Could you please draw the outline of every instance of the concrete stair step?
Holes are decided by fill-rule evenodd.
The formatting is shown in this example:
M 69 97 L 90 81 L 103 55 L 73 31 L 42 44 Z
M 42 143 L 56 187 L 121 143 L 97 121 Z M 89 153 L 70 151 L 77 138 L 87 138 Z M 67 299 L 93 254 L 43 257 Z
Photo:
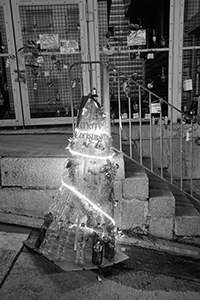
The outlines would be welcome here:
M 200 179 L 198 179 L 194 178 L 192 183 L 193 185 L 193 196 L 194 197 L 190 196 L 191 190 L 190 184 L 190 180 L 184 180 L 183 183 L 183 190 L 187 192 L 187 196 L 190 201 L 199 213 L 200 213 Z M 179 186 L 180 185 L 180 181 L 175 180 L 175 185 Z
M 188 196 L 187 196 L 190 201 L 199 213 L 200 213 L 200 199 L 199 198 L 195 199 L 194 197 Z
M 173 194 L 170 190 L 167 184 L 164 180 L 159 177 L 159 172 L 157 168 L 155 168 L 154 173 L 146 169 L 146 173 L 149 179 L 149 205 L 148 209 L 149 225 L 148 223 L 149 229 L 149 233 L 153 235 L 158 237 L 172 239 L 173 237 L 174 226 L 175 210 L 175 199 Z M 143 165 L 150 170 L 151 166 L 150 158 L 144 156 L 143 161 Z
M 49 206 L 53 203 L 57 190 L 53 189 L 25 189 L 18 187 L 5 187 L 0 189 L 0 200 L 1 198 L 0 206 L 0 213 L 17 215 L 22 216 L 34 218 L 38 219 L 43 217 L 44 212 L 48 210 Z
M 169 183 L 168 185 L 173 194 L 174 194 L 176 206 L 175 207 L 175 223 L 174 232 L 176 236 L 182 237 L 189 236 L 187 237 L 194 236 L 200 236 L 200 205 L 199 201 L 195 200 L 194 198 L 190 197 L 180 190 L 179 187 L 180 181 L 179 183 L 176 179 L 173 185 Z M 188 190 L 189 186 L 190 185 L 185 182 L 183 182 L 184 187 L 183 185 L 184 190 Z M 165 169 L 164 172 L 164 177 L 168 180 L 170 179 L 168 172 L 167 173 Z
M 125 169 L 125 179 L 123 183 L 123 196 L 128 199 L 135 198 L 143 200 L 149 198 L 149 183 L 147 175 L 143 167 L 142 166 L 126 157 L 124 157 Z
M 167 187 L 168 195 L 172 194 L 168 199 L 175 199 L 171 203 L 173 203 L 174 215 L 174 232 L 176 236 L 200 236 L 200 214 L 197 208 L 200 208 L 200 205 L 198 201 L 185 195 L 185 193 L 178 188 L 162 179 L 154 177 L 152 173 L 147 171 L 147 175 L 149 176 L 149 180 L 150 198 L 149 202 L 151 203 L 151 199 L 152 191 L 154 194 L 155 186 L 157 186 L 159 190 L 159 196 L 160 198 Z M 146 167 L 150 169 L 150 158 L 143 158 L 143 163 Z M 153 171 L 157 173 L 155 174 L 160 174 L 159 169 L 155 167 Z M 170 208 L 166 201 L 166 209 L 169 210 Z M 162 216 L 161 210 L 158 215 Z M 154 227 L 158 229 L 158 226 Z M 163 189 L 164 185 L 166 187 Z M 153 182 L 156 181 L 156 183 Z M 165 202 L 164 198 L 163 199 Z M 172 210 L 172 205 L 171 208 Z
M 138 165 L 139 159 L 139 157 L 137 151 L 134 146 L 133 144 L 132 147 L 132 156 L 133 160 L 132 160 L 128 158 L 130 154 L 130 147 L 129 143 L 125 143 L 123 142 L 122 146 L 122 150 L 127 156 L 128 157 L 124 156 L 125 170 L 125 179 L 123 183 L 123 197 L 128 199 L 132 199 L 135 198 L 143 200 L 148 198 L 149 196 L 149 183 L 147 175 L 145 169 L 139 163 Z M 119 134 L 113 131 L 112 133 L 113 145 L 116 149 L 120 149 L 120 145 L 119 140 L 120 142 Z
M 1 187 L 11 187 L 34 188 L 47 189 L 58 188 L 60 185 L 62 176 L 63 168 L 67 158 L 71 155 L 68 153 L 67 157 L 36 156 L 24 157 L 26 156 L 16 157 L 1 157 Z M 119 165 L 116 176 L 116 179 L 124 178 L 124 163 L 122 155 L 118 153 L 114 157 L 114 162 Z
M 157 169 L 157 175 L 147 170 L 146 168 L 150 168 L 150 158 L 143 158 L 143 163 L 144 167 L 139 164 L 139 159 L 138 154 L 134 146 L 132 148 L 132 153 L 133 161 L 125 157 L 125 176 L 126 180 L 135 176 L 141 184 L 139 190 L 143 190 L 147 187 L 148 192 L 147 211 L 146 219 L 147 221 L 148 232 L 154 236 L 171 239 L 173 238 L 174 223 L 175 213 L 175 199 L 173 194 L 170 190 L 166 182 L 159 177 L 159 172 Z M 124 144 L 123 142 L 123 152 L 129 156 L 130 150 L 130 146 L 128 143 Z M 133 190 L 135 195 L 138 193 L 138 187 Z M 137 217 L 132 211 L 133 218 L 137 218 Z M 140 207 L 142 203 L 138 203 L 138 207 Z M 136 199 L 135 204 L 136 206 Z
M 200 214 L 196 208 L 194 206 L 188 197 L 178 188 L 169 184 L 170 189 L 172 192 L 175 198 L 175 227 L 174 229 L 175 235 L 180 236 L 200 236 Z
M 145 171 L 143 167 L 136 162 L 125 156 L 124 155 L 125 173 L 125 178 L 122 180 L 116 180 L 114 183 L 114 199 L 118 199 L 118 205 L 114 209 L 114 219 L 115 217 L 117 227 L 123 230 L 124 229 L 139 230 L 145 233 L 146 231 L 146 225 L 148 209 L 149 185 L 148 178 Z
M 150 213 L 151 217 L 160 217 L 167 218 L 174 217 L 175 215 L 175 199 L 173 194 L 169 188 L 166 182 L 164 181 L 160 178 L 150 172 L 146 171 L 149 179 L 149 199 Z
M 36 156 L 31 153 L 27 153 L 26 156 L 22 155 L 14 157 L 10 156 L 6 157 L 5 156 L 0 158 L 0 177 L 1 181 L 0 188 L 0 197 L 1 201 L 0 206 L 0 221 L 5 223 L 5 216 L 8 215 L 8 222 L 12 222 L 14 219 L 18 223 L 19 216 L 23 216 L 24 220 L 22 226 L 30 217 L 31 222 L 38 219 L 43 218 L 43 214 L 46 212 L 53 201 L 61 182 L 63 167 L 69 154 L 69 152 L 65 150 L 65 155 L 59 156 L 55 152 L 53 156 L 44 156 L 40 154 Z M 114 160 L 119 166 L 116 178 L 121 179 L 125 177 L 124 166 L 124 161 L 122 155 L 117 153 L 115 156 Z M 12 215 L 16 218 L 10 216 Z M 28 222 L 27 226 L 29 226 Z
M 7 224 L 13 224 L 17 225 L 22 226 L 33 228 L 40 228 L 42 225 L 44 221 L 43 218 L 37 218 L 25 216 L 12 214 L 2 213 L 0 211 L 0 223 Z
M 61 137 L 57 139 L 57 145 L 61 145 L 59 154 L 56 147 L 50 151 L 51 144 L 46 136 L 45 147 L 45 153 L 37 147 L 28 154 L 25 155 L 21 146 L 19 153 L 15 156 L 10 154 L 1 158 L 1 178 L 0 197 L 1 201 L 0 210 L 0 221 L 5 222 L 7 214 L 8 222 L 12 223 L 14 219 L 18 220 L 20 226 L 20 217 L 22 217 L 22 225 L 28 222 L 34 227 L 39 220 L 41 221 L 42 215 L 48 208 L 52 202 L 57 189 L 60 185 L 62 174 L 63 166 L 69 153 L 63 148 L 65 143 Z M 174 229 L 177 236 L 185 236 L 200 235 L 200 215 L 196 208 L 199 204 L 197 202 L 195 208 L 190 200 L 184 193 L 180 193 L 179 189 L 172 188 L 165 181 L 148 171 L 138 163 L 139 159 L 136 149 L 133 146 L 132 153 L 134 161 L 129 159 L 125 156 L 123 161 L 122 154 L 116 153 L 115 162 L 119 164 L 117 176 L 118 181 L 122 180 L 122 195 L 127 215 L 130 206 L 128 202 L 132 202 L 133 207 L 131 212 L 134 218 L 138 220 L 136 225 L 144 224 L 146 216 L 149 221 L 149 233 L 156 236 L 167 238 L 172 238 L 172 233 Z M 119 149 L 119 138 L 116 134 L 113 139 L 113 146 Z M 123 144 L 123 150 L 125 154 L 129 155 L 129 143 Z M 149 163 L 149 159 L 145 158 L 143 162 L 146 167 Z M 141 216 L 137 217 L 141 211 Z M 139 209 L 134 212 L 135 208 Z M 126 218 L 124 213 L 123 218 Z
M 132 160 L 125 156 L 124 155 L 125 171 L 124 192 L 125 199 L 126 198 L 130 198 L 130 195 L 138 199 L 145 199 L 149 198 L 149 182 L 148 177 L 144 168 L 138 163 L 139 161 L 139 157 L 137 151 L 134 146 L 133 144 L 132 146 Z M 122 147 L 122 151 L 128 156 L 130 155 L 130 147 L 129 143 L 123 143 Z

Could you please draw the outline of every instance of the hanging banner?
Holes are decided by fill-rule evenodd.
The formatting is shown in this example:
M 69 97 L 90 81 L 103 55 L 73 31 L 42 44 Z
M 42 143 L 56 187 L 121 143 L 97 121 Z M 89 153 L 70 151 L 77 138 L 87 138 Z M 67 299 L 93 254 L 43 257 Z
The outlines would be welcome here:
M 142 29 L 140 30 L 135 31 L 131 31 L 131 32 L 127 38 L 127 45 L 130 46 L 139 46 L 146 45 L 146 30 Z

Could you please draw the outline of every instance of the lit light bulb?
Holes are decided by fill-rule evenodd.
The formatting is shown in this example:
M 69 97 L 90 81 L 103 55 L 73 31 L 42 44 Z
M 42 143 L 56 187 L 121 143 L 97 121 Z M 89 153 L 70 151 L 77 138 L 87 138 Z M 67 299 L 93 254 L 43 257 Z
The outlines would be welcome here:
M 156 38 L 155 29 L 153 29 L 153 35 L 152 39 L 155 44 L 156 42 Z

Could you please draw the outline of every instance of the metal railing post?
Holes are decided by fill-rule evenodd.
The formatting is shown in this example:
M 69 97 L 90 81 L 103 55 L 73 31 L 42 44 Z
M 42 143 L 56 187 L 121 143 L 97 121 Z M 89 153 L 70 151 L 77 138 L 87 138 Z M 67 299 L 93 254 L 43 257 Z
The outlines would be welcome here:
M 193 174 L 194 176 L 193 171 L 193 120 L 191 120 L 191 134 L 190 149 L 191 165 L 191 173 L 190 188 L 190 193 L 192 197 L 193 195 Z
M 163 143 L 162 136 L 163 138 L 162 125 L 162 106 L 160 101 L 160 108 L 161 106 L 160 111 L 160 162 L 161 176 L 163 179 Z
M 106 65 L 103 65 L 102 69 L 103 75 L 102 73 L 103 81 L 103 105 L 105 113 L 107 113 L 107 128 L 109 135 L 111 135 L 111 131 L 110 114 L 110 101 L 109 84 L 109 76 L 108 71 Z
M 151 109 L 151 102 L 152 104 L 151 97 L 151 93 L 149 93 L 149 107 L 150 123 L 150 159 L 151 167 L 151 171 L 153 171 L 153 146 L 152 131 L 152 124 Z
M 72 130 L 74 136 L 75 133 L 75 129 L 74 114 L 73 101 L 72 88 L 71 83 L 71 79 L 69 83 L 70 89 L 69 87 L 70 102 L 71 108 L 72 124 Z M 71 78 L 71 69 L 73 65 L 68 69 L 68 74 L 70 80 Z
M 131 115 L 131 100 L 129 95 L 128 98 L 128 106 L 129 122 L 129 146 L 130 156 L 132 159 L 132 153 L 133 155 L 132 148 L 132 130 Z
M 182 191 L 183 187 L 183 117 L 181 114 L 181 121 L 180 136 L 180 188 Z
M 140 164 L 144 163 L 143 162 L 143 157 L 141 156 L 143 156 L 142 141 L 142 121 L 141 106 L 141 88 L 139 85 L 139 125 L 140 141 Z
M 171 106 L 171 114 L 170 129 L 170 152 L 169 154 L 171 166 L 170 175 L 170 183 L 173 183 L 173 110 Z
M 119 118 L 119 130 L 120 146 L 120 152 L 122 152 L 122 126 L 121 111 L 121 103 L 120 88 L 120 76 L 119 72 L 117 76 L 118 82 L 118 102 Z

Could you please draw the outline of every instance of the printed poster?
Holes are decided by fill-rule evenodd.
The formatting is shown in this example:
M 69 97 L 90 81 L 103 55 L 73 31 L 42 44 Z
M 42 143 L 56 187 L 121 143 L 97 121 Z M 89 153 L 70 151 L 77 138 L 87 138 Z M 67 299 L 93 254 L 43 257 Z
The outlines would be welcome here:
M 146 30 L 142 29 L 140 30 L 135 31 L 131 31 L 131 32 L 127 38 L 127 45 L 130 46 L 139 46 L 146 45 Z
M 41 49 L 43 49 L 44 51 L 44 49 L 48 50 L 53 49 L 58 49 L 59 47 L 59 43 L 58 34 L 40 34 L 39 37 L 40 45 Z

